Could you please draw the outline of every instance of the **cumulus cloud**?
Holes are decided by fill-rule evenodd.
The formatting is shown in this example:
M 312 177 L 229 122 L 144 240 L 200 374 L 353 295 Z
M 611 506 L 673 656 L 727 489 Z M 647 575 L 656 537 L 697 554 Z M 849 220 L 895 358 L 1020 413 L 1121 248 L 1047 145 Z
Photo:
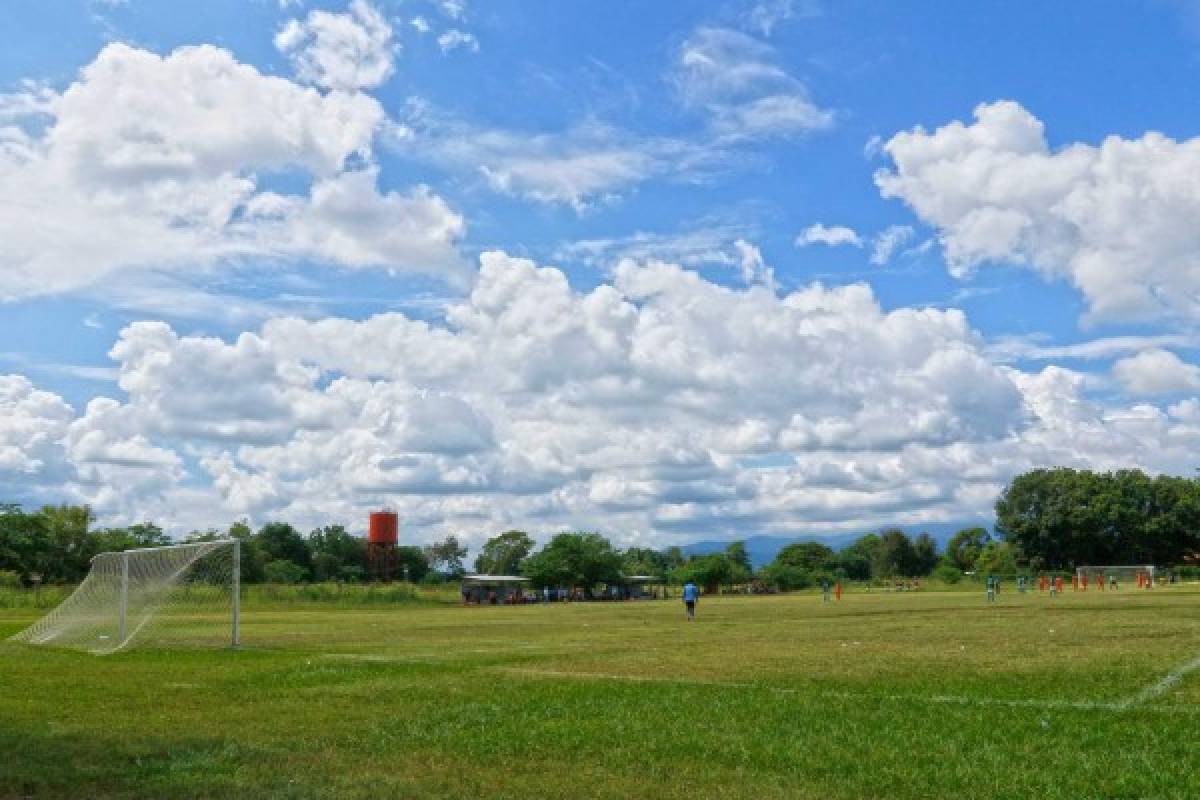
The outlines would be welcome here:
M 373 140 L 385 117 L 378 102 L 362 93 L 320 93 L 238 63 L 229 52 L 212 46 L 186 47 L 162 56 L 119 43 L 107 46 L 64 91 L 39 98 L 35 110 L 17 116 L 22 132 L 15 144 L 0 147 L 0 181 L 7 187 L 0 204 L 0 297 L 18 297 L 86 288 L 121 273 L 186 271 L 232 264 L 244 259 L 309 259 L 350 267 L 373 267 L 462 277 L 468 270 L 455 249 L 464 227 L 462 218 L 426 188 L 380 194 L 371 160 Z M 291 172 L 311 182 L 307 193 L 280 194 L 260 188 L 260 175 Z
M 391 26 L 380 11 L 364 0 L 352 0 L 346 13 L 334 13 L 318 10 L 311 11 L 304 20 L 290 19 L 273 39 L 277 50 L 288 56 L 300 80 L 328 89 L 351 91 L 379 86 L 391 76 L 394 70 L 395 45 Z
M 863 242 L 859 234 L 849 227 L 835 225 L 827 226 L 821 223 L 816 223 L 803 231 L 794 242 L 797 247 L 803 247 L 815 244 L 820 244 L 832 247 L 847 245 L 857 247 L 863 247 Z
M 1150 349 L 1133 356 L 1121 359 L 1113 364 L 1112 373 L 1128 393 L 1139 395 L 1155 395 L 1188 392 L 1200 392 L 1200 367 L 1186 363 L 1172 352 L 1160 349 Z
M 738 31 L 714 27 L 700 27 L 679 48 L 673 79 L 685 106 L 703 109 L 709 114 L 714 131 L 729 140 L 769 137 L 788 137 L 828 128 L 833 124 L 835 114 L 812 103 L 805 85 L 779 65 L 776 51 L 768 44 Z
M 882 508 L 866 489 L 849 491 L 844 483 L 862 480 L 835 465 L 923 448 L 937 450 L 1010 438 L 1026 424 L 1026 409 L 1012 376 L 986 361 L 961 312 L 928 310 L 883 311 L 867 286 L 829 288 L 816 284 L 780 297 L 770 286 L 770 272 L 752 243 L 737 241 L 749 288 L 726 289 L 674 264 L 625 261 L 616 267 L 612 281 L 585 292 L 572 289 L 562 271 L 496 252 L 482 256 L 478 282 L 468 297 L 447 310 L 445 325 L 434 325 L 391 312 L 362 320 L 280 318 L 230 340 L 179 334 L 161 322 L 128 325 L 111 351 L 126 400 L 96 399 L 77 420 L 69 409 L 38 413 L 61 462 L 76 478 L 79 494 L 120 510 L 155 497 L 195 503 L 198 484 L 209 509 L 259 518 L 282 513 L 303 523 L 389 501 L 422 528 L 470 533 L 510 522 L 541 526 L 618 524 L 628 536 L 654 537 L 707 525 L 729 531 L 750 519 L 765 530 L 861 516 Z M 795 467 L 744 469 L 742 458 L 763 457 Z M 104 470 L 138 470 L 139 481 L 103 481 Z M 948 502 L 952 488 L 924 495 L 926 506 Z M 32 428 L 24 426 L 19 452 L 32 453 Z M 919 497 L 896 488 L 893 503 Z
M 52 472 L 58 461 L 58 443 L 65 434 L 74 412 L 59 396 L 38 389 L 25 377 L 18 375 L 0 375 L 0 476 L 4 477 L 6 483 L 13 482 L 44 472 Z
M 875 180 L 883 196 L 903 199 L 923 221 L 937 228 L 950 270 L 961 277 L 984 263 L 1013 263 L 1026 265 L 1048 279 L 1067 279 L 1083 293 L 1092 320 L 1124 320 L 1195 316 L 1200 309 L 1200 270 L 1196 269 L 1195 254 L 1200 248 L 1200 185 L 1192 178 L 1200 172 L 1200 139 L 1177 141 L 1153 131 L 1133 140 L 1111 135 L 1098 145 L 1076 143 L 1052 151 L 1046 140 L 1043 123 L 1017 103 L 1005 101 L 978 106 L 973 123 L 952 122 L 931 132 L 918 128 L 895 135 L 884 147 L 894 165 L 876 173 Z
M 952 520 L 985 513 L 1011 475 L 1039 465 L 1188 470 L 1200 440 L 1200 400 L 1187 397 L 1171 406 L 1102 404 L 1090 398 L 1095 379 L 1053 365 L 1033 374 L 994 364 L 959 310 L 882 309 L 869 287 L 810 285 L 783 295 L 762 284 L 761 255 L 746 241 L 741 254 L 760 280 L 743 289 L 725 288 L 675 264 L 625 261 L 614 268 L 611 281 L 582 292 L 570 286 L 563 271 L 494 251 L 482 255 L 477 284 L 437 325 L 391 312 L 362 320 L 279 318 L 229 340 L 180 334 L 161 322 L 137 322 L 124 329 L 111 351 L 125 399 L 96 398 L 82 414 L 19 376 L 0 380 L 0 471 L 29 497 L 88 500 L 111 519 L 150 517 L 201 526 L 245 515 L 256 521 L 283 515 L 301 525 L 356 518 L 383 501 L 397 508 L 417 541 L 454 531 L 477 545 L 488 532 L 519 524 L 535 531 L 596 526 L 623 543 L 664 543 L 677 536 L 858 529 L 882 522 Z

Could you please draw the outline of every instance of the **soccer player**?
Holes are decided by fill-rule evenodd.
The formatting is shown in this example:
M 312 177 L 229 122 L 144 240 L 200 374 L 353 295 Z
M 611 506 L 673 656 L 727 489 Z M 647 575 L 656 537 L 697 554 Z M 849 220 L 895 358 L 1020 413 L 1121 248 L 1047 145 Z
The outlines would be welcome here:
M 996 578 L 990 575 L 986 579 L 986 589 L 988 602 L 995 602 L 996 598 Z
M 821 584 L 823 602 L 830 602 L 830 582 L 826 579 L 822 579 Z
M 686 611 L 686 618 L 688 622 L 694 621 L 695 615 L 695 608 L 699 595 L 699 588 L 690 580 L 684 585 L 682 595 Z

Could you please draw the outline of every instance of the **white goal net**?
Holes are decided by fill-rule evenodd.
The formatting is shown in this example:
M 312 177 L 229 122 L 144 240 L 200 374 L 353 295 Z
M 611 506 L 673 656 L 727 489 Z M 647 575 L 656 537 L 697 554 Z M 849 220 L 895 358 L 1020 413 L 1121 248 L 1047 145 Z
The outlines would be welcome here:
M 240 542 L 229 539 L 206 542 L 104 553 L 94 556 L 89 574 L 66 600 L 30 627 L 11 637 L 12 641 L 77 648 L 100 654 L 110 653 L 136 643 L 160 642 L 169 646 L 237 645 L 239 637 L 240 591 Z
M 1078 566 L 1076 570 L 1077 579 L 1080 585 L 1094 586 L 1098 585 L 1102 588 L 1123 587 L 1137 588 L 1142 587 L 1152 587 L 1156 572 L 1154 565 L 1126 565 L 1092 566 Z

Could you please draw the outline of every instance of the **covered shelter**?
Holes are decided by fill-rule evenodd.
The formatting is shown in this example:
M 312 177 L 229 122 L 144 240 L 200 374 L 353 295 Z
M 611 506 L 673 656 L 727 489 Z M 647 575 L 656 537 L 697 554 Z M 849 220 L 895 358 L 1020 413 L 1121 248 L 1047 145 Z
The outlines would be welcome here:
M 619 579 L 606 584 L 606 599 L 616 600 L 656 599 L 661 596 L 665 596 L 665 578 L 657 576 L 641 575 L 634 575 L 630 576 L 623 576 Z M 663 592 L 660 596 L 658 586 L 663 586 Z
M 523 602 L 524 590 L 531 580 L 523 576 L 474 574 L 463 575 L 461 592 L 464 604 L 511 604 Z

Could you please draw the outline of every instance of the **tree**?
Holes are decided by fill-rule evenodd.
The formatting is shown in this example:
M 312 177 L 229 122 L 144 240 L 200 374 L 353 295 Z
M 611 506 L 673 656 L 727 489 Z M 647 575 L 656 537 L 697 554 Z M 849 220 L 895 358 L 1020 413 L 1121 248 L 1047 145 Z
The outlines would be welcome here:
M 64 505 L 44 506 L 36 513 L 42 520 L 42 529 L 45 533 L 47 547 L 34 553 L 32 567 L 43 575 L 43 580 L 48 583 L 77 582 L 90 570 L 90 559 L 95 554 L 91 547 L 89 528 L 95 517 L 87 506 Z
M 878 545 L 873 552 L 871 564 L 872 576 L 886 578 L 898 576 L 911 576 L 917 574 L 917 554 L 911 541 L 903 531 L 894 528 L 883 531 L 880 536 Z
M 790 544 L 781 549 L 775 559 L 776 563 L 802 569 L 809 573 L 813 573 L 827 570 L 835 555 L 833 550 L 827 546 L 818 542 L 803 542 Z
M 93 553 L 117 551 L 168 545 L 171 541 L 162 529 L 152 523 L 140 523 L 124 528 L 108 528 L 93 532 L 91 536 Z
M 26 514 L 15 504 L 1 504 L 0 509 L 0 570 L 16 572 L 27 583 L 32 572 L 42 572 L 41 565 L 52 547 L 45 518 L 37 514 Z
M 625 575 L 639 575 L 662 576 L 666 575 L 668 571 L 668 560 L 665 553 L 648 548 L 630 547 L 622 554 L 622 569 Z
M 448 535 L 445 539 L 427 546 L 426 553 L 432 568 L 449 577 L 458 577 L 465 573 L 463 559 L 467 556 L 468 548 L 460 543 L 455 535 Z
M 299 566 L 307 573 L 312 567 L 311 554 L 308 545 L 303 536 L 290 524 L 282 522 L 274 522 L 263 525 L 256 539 L 267 561 L 286 560 Z
M 753 571 L 752 563 L 744 541 L 739 540 L 729 543 L 725 549 L 725 553 L 730 560 L 732 564 L 738 567 L 748 575 Z
M 675 570 L 674 576 L 678 582 L 692 581 L 703 587 L 706 593 L 716 593 L 721 585 L 728 585 L 735 582 L 737 566 L 726 553 L 711 553 L 694 556 L 684 565 Z
M 859 538 L 854 542 L 841 550 L 836 556 L 832 565 L 835 570 L 842 570 L 848 578 L 858 580 L 866 580 L 873 577 L 872 566 L 875 553 L 881 542 L 880 538 L 877 534 L 871 533 Z
M 475 562 L 475 568 L 478 573 L 501 575 L 513 575 L 519 572 L 521 562 L 530 555 L 536 543 L 525 531 L 510 530 L 487 540 Z
M 431 572 L 430 562 L 424 549 L 416 546 L 400 546 L 396 548 L 398 573 L 411 582 L 416 583 L 423 581 Z
M 673 569 L 686 563 L 686 557 L 680 547 L 676 546 L 671 546 L 664 551 L 664 565 L 666 569 Z
M 1016 548 L 1012 543 L 1005 542 L 990 541 L 984 548 L 976 564 L 978 573 L 989 575 L 1014 575 L 1018 570 L 1018 554 Z
M 364 539 L 354 536 L 347 532 L 343 526 L 334 524 L 315 529 L 309 534 L 307 544 L 312 554 L 313 576 L 315 580 L 332 580 L 341 578 L 343 569 L 350 568 L 365 572 L 367 566 L 366 543 Z
M 1014 544 L 1034 568 L 1067 569 L 1084 564 L 1143 563 L 1177 563 L 1200 547 L 1200 481 L 1163 475 L 1152 478 L 1137 469 L 1108 473 L 1058 468 L 1035 470 L 1015 477 L 996 502 L 997 532 L 1006 541 Z
M 937 543 L 928 533 L 922 532 L 913 543 L 914 555 L 914 570 L 913 575 L 920 576 L 926 576 L 930 574 L 938 562 Z
M 237 521 L 231 525 L 228 531 L 228 538 L 236 539 L 240 541 L 241 578 L 244 583 L 257 583 L 266 580 L 265 568 L 266 558 L 257 539 L 246 521 Z
M 975 571 L 977 561 L 984 548 L 991 540 L 991 536 L 985 528 L 979 527 L 973 527 L 959 530 L 948 542 L 943 559 L 949 565 L 963 572 Z
M 621 556 L 604 537 L 597 533 L 564 532 L 556 535 L 538 552 L 526 559 L 523 565 L 523 571 L 537 587 L 553 586 L 575 588 L 582 588 L 589 592 L 597 583 L 617 581 L 621 576 Z

